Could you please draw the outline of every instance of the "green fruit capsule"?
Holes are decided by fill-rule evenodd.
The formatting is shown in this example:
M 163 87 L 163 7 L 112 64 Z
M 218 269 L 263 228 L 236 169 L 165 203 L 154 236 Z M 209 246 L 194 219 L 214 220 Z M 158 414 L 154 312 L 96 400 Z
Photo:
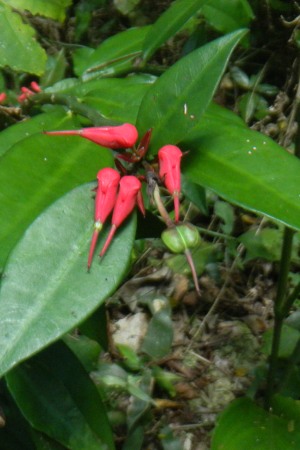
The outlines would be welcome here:
M 200 241 L 200 236 L 197 228 L 191 224 L 187 223 L 175 227 L 166 229 L 162 234 L 161 238 L 166 247 L 174 253 L 183 253 L 187 250 L 197 246 Z

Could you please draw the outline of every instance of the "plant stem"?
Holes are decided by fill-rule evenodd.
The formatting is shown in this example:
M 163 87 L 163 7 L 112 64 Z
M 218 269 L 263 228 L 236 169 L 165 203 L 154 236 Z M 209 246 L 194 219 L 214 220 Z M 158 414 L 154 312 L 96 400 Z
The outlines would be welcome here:
M 159 188 L 157 184 L 156 183 L 153 193 L 153 198 L 156 206 L 163 220 L 167 226 L 168 228 L 173 227 L 174 227 L 174 224 L 167 211 L 164 206 L 163 202 L 161 198 Z
M 24 111 L 26 108 L 30 108 L 35 105 L 47 104 L 62 105 L 67 106 L 69 110 L 75 113 L 83 116 L 89 119 L 94 126 L 105 126 L 114 125 L 113 121 L 107 119 L 97 111 L 95 109 L 83 104 L 74 97 L 75 96 L 70 95 L 50 93 L 41 93 L 29 96 L 24 105 Z
M 274 308 L 274 325 L 272 345 L 267 380 L 267 386 L 265 398 L 265 409 L 270 410 L 271 399 L 275 389 L 275 382 L 278 365 L 278 357 L 283 321 L 286 314 L 286 309 L 285 305 L 288 292 L 288 276 L 289 272 L 293 241 L 293 238 L 295 231 L 287 227 L 286 226 L 284 233 L 279 272 L 279 277 L 277 291 Z
M 284 319 L 288 313 L 297 292 L 296 290 L 291 294 L 289 296 L 288 287 L 288 276 L 290 268 L 291 257 L 293 242 L 295 231 L 286 227 L 284 232 L 284 236 L 282 246 L 279 277 L 277 291 L 274 308 L 274 327 L 272 345 L 269 367 L 267 378 L 267 385 L 265 399 L 265 409 L 269 410 L 271 405 L 271 399 L 275 389 L 275 381 L 278 365 L 278 358 L 280 341 Z M 300 70 L 299 68 L 298 84 L 292 112 L 290 118 L 290 123 L 294 123 L 295 119 L 298 125 L 298 127 L 295 138 L 295 149 L 294 153 L 296 157 L 300 158 Z M 298 57 L 298 67 L 300 60 Z

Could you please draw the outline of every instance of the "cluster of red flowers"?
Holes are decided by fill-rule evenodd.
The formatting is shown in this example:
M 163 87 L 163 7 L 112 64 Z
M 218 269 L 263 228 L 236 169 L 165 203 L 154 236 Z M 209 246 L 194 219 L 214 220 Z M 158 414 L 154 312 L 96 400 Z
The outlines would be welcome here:
M 121 175 L 116 169 L 106 168 L 99 171 L 97 175 L 98 185 L 96 189 L 94 222 L 94 229 L 88 259 L 88 269 L 90 269 L 99 233 L 108 217 L 112 212 L 111 229 L 100 253 L 101 258 L 105 253 L 116 231 L 137 205 L 144 216 L 145 211 L 141 189 L 142 185 L 140 180 L 146 178 L 126 173 L 126 169 L 116 159 L 116 166 L 121 170 Z M 90 140 L 99 145 L 115 150 L 134 148 L 138 138 L 138 132 L 132 124 L 124 124 L 120 126 L 86 128 L 79 130 L 44 132 L 50 135 L 77 135 Z M 172 196 L 174 201 L 175 222 L 179 221 L 179 199 L 181 183 L 180 170 L 180 164 L 182 153 L 180 149 L 173 145 L 166 145 L 158 151 L 159 172 L 156 176 Z M 148 132 L 142 140 L 138 152 L 128 153 L 119 152 L 118 157 L 129 162 L 137 162 L 144 156 L 147 150 L 150 136 Z
M 33 81 L 30 84 L 30 88 L 28 88 L 24 86 L 21 87 L 21 93 L 22 94 L 18 95 L 17 99 L 19 103 L 23 103 L 27 98 L 31 96 L 41 92 L 41 88 L 37 82 Z M 7 95 L 5 92 L 1 92 L 0 95 L 0 104 L 1 104 L 5 103 L 7 99 Z
M 21 103 L 25 101 L 28 97 L 41 92 L 41 89 L 38 83 L 34 81 L 33 80 L 30 84 L 31 89 L 28 88 L 24 86 L 21 87 L 21 93 L 17 98 L 18 102 Z

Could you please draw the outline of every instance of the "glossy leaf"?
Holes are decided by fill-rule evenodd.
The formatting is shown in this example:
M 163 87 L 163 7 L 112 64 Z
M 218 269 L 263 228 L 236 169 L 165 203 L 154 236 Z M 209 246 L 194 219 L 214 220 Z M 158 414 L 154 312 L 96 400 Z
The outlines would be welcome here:
M 108 150 L 100 147 L 90 141 L 75 137 L 46 136 L 41 133 L 46 128 L 50 130 L 78 127 L 78 123 L 64 113 L 63 115 L 54 113 L 52 117 L 52 123 L 50 116 L 44 116 L 44 127 L 39 119 L 33 119 L 34 123 L 27 121 L 28 128 L 23 124 L 14 126 L 0 135 L 0 149 L 3 142 L 6 153 L 1 159 L 0 170 L 0 182 L 1 186 L 0 199 L 1 214 L 0 219 L 0 267 L 2 267 L 10 251 L 27 227 L 43 209 L 60 196 L 77 185 L 94 179 L 98 170 L 102 168 L 113 164 L 112 155 Z M 28 132 L 33 134 L 27 137 Z M 6 139 L 9 144 L 5 143 Z
M 90 49 L 86 50 L 85 48 L 77 50 L 74 54 L 74 68 L 76 75 L 81 76 L 84 81 L 97 77 L 115 76 L 134 68 L 134 60 L 140 55 L 145 37 L 149 30 L 149 27 L 142 27 L 138 28 L 132 28 L 117 34 L 107 39 L 95 49 Z
M 16 144 L 21 144 L 34 134 L 40 135 L 43 131 L 57 127 L 79 127 L 79 122 L 67 115 L 65 110 L 61 107 L 58 107 L 53 110 L 46 113 L 43 113 L 23 121 L 0 132 L 0 157 L 2 156 Z
M 235 119 L 234 114 L 228 111 L 218 112 L 220 108 L 212 107 L 202 119 L 193 135 L 182 143 L 182 148 L 188 149 L 189 153 L 183 161 L 183 169 L 187 177 L 192 181 L 215 191 L 223 198 L 244 208 L 267 216 L 296 229 L 300 229 L 300 187 L 299 183 L 300 161 L 269 138 L 260 133 L 250 130 Z
M 153 128 L 151 143 L 151 152 L 157 152 L 159 148 L 165 144 L 176 144 L 184 138 L 199 122 L 200 118 L 210 102 L 232 52 L 235 47 L 247 31 L 241 30 L 218 39 L 194 51 L 181 59 L 163 74 L 149 90 L 142 101 L 138 115 L 137 126 L 142 136 L 149 128 Z
M 278 395 L 274 395 L 271 401 L 272 410 L 273 410 L 275 414 L 283 418 L 288 421 L 293 428 L 299 430 L 300 422 L 300 408 L 299 401 L 294 399 Z
M 125 275 L 129 261 L 134 238 L 135 223 L 133 219 L 126 223 L 117 233 L 111 247 L 100 263 L 96 258 L 89 274 L 87 270 L 87 257 L 93 225 L 93 203 L 91 190 L 94 185 L 88 184 L 75 189 L 57 201 L 34 221 L 13 251 L 5 268 L 0 294 L 0 339 L 2 343 L 0 350 L 0 376 L 14 366 L 59 338 L 86 318 L 115 290 Z M 103 233 L 99 240 L 98 251 L 102 246 L 107 233 Z
M 80 99 L 82 98 L 85 104 L 98 110 L 101 114 L 114 121 L 135 123 L 137 118 L 138 111 L 142 100 L 144 96 L 155 80 L 155 77 L 137 76 L 132 77 L 121 79 L 101 79 L 83 83 L 73 90 L 74 94 Z
M 247 27 L 250 23 L 254 16 L 253 12 L 249 3 L 247 0 L 231 0 L 228 2 L 220 2 L 220 0 L 206 0 L 202 10 L 202 12 L 206 19 L 209 23 L 211 25 L 219 31 L 226 33 L 230 32 L 243 27 Z
M 126 122 L 135 123 L 139 107 L 143 97 L 157 78 L 150 75 L 134 75 L 127 78 L 118 79 L 114 78 L 93 80 L 82 83 L 75 79 L 65 79 L 46 89 L 46 93 L 58 93 L 69 94 L 75 96 L 77 100 L 97 110 L 103 115 L 113 121 L 120 122 Z
M 183 27 L 188 20 L 193 16 L 194 16 L 201 6 L 205 3 L 204 0 L 192 0 L 188 1 L 184 0 L 177 0 L 172 2 L 170 7 L 162 14 L 151 28 L 146 36 L 143 47 L 143 52 L 142 56 L 144 60 L 148 60 L 159 47 Z
M 254 450 L 264 450 L 268 449 L 277 450 L 287 449 L 291 450 L 300 448 L 300 432 L 298 428 L 291 426 L 291 421 L 269 413 L 257 406 L 249 399 L 244 398 L 236 400 L 228 406 L 219 418 L 213 436 L 211 450 Z
M 112 433 L 104 406 L 96 387 L 81 364 L 69 348 L 60 341 L 31 359 L 29 363 L 24 363 L 9 373 L 6 377 L 8 388 L 26 419 L 32 426 L 70 448 L 74 449 L 87 450 L 94 448 L 114 450 L 114 446 Z M 62 364 L 57 364 L 58 360 Z
M 20 71 L 27 72 L 38 75 L 42 75 L 44 71 L 46 62 L 46 54 L 44 50 L 35 39 L 35 32 L 30 26 L 22 22 L 20 15 L 12 11 L 11 8 L 6 5 L 2 2 L 0 2 L 0 27 L 1 31 L 0 46 L 0 66 L 3 67 L 7 66 L 16 71 Z
M 66 8 L 72 4 L 72 0 L 47 0 L 46 2 L 43 0 L 2 0 L 8 4 L 15 9 L 26 10 L 30 11 L 31 14 L 44 16 L 52 19 L 57 20 L 62 22 L 65 18 L 65 14 Z

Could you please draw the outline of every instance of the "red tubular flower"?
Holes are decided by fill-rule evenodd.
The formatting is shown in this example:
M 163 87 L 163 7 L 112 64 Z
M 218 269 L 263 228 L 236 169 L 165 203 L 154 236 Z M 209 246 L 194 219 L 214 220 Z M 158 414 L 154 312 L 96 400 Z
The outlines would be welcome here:
M 114 235 L 117 229 L 123 222 L 131 213 L 137 203 L 139 194 L 141 187 L 141 183 L 137 177 L 130 175 L 122 177 L 119 184 L 119 190 L 116 202 L 114 207 L 112 219 L 112 225 L 109 233 L 105 243 L 100 253 L 101 258 L 104 255 L 111 242 Z M 141 197 L 139 197 L 139 202 L 141 202 Z
M 158 150 L 159 168 L 159 175 L 163 181 L 166 187 L 169 192 L 173 197 L 174 203 L 175 217 L 175 221 L 178 222 L 179 218 L 179 197 L 181 186 L 181 182 L 180 165 L 182 154 L 181 150 L 177 146 L 171 145 L 167 145 Z
M 95 221 L 94 226 L 94 230 L 91 242 L 88 259 L 88 265 L 87 263 L 88 270 L 90 269 L 95 248 L 98 238 L 99 233 L 101 230 L 105 221 L 113 209 L 116 201 L 118 187 L 120 179 L 119 173 L 115 170 L 111 168 L 104 168 L 98 172 L 97 176 L 98 182 L 98 186 L 96 190 L 95 207 L 95 212 L 94 217 Z
M 54 135 L 78 135 L 92 141 L 99 145 L 112 149 L 127 148 L 132 147 L 136 142 L 138 137 L 138 133 L 136 128 L 133 124 L 126 123 L 125 124 L 118 126 L 98 127 L 84 128 L 80 130 L 71 130 L 61 131 L 45 132 L 45 134 Z

